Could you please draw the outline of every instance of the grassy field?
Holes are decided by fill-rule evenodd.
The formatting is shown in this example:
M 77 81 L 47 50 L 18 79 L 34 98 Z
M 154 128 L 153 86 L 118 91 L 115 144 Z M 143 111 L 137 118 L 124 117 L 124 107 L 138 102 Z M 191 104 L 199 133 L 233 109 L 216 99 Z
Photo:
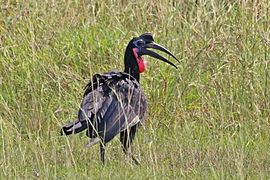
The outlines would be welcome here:
M 182 178 L 193 179 L 270 179 L 270 5 L 268 0 L 249 1 L 211 0 L 206 1 L 162 0 L 116 1 L 112 0 L 92 1 L 70 1 L 39 0 L 21 1 L 9 0 L 0 2 L 0 179 L 102 179 L 178 179 Z M 87 150 L 84 146 L 88 140 L 84 133 L 75 136 L 63 137 L 59 136 L 59 129 L 63 124 L 76 118 L 82 94 L 85 86 L 93 74 L 116 70 L 123 70 L 123 59 L 125 47 L 131 38 L 145 32 L 152 32 L 157 42 L 171 50 L 182 61 L 177 64 L 178 70 L 148 57 L 148 69 L 141 77 L 141 83 L 148 98 L 149 105 L 147 122 L 144 129 L 139 130 L 133 146 L 133 151 L 141 162 L 142 166 L 137 166 L 126 160 L 121 149 L 119 138 L 115 138 L 107 147 L 106 166 L 100 165 L 99 145 Z

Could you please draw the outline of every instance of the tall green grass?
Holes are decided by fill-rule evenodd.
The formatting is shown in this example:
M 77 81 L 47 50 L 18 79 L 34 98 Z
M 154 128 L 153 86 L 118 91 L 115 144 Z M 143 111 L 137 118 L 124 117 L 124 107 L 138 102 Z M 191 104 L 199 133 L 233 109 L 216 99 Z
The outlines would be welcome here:
M 180 178 L 205 179 L 239 179 L 270 178 L 270 135 L 269 131 L 270 103 L 270 2 L 266 0 L 258 1 L 189 1 L 159 0 L 115 1 L 111 0 L 95 1 L 31 1 L 4 1 L 0 3 L 0 175 L 1 179 L 23 179 L 30 178 L 53 179 L 176 179 Z M 104 168 L 100 163 L 98 146 L 88 149 L 83 146 L 88 140 L 84 133 L 76 136 L 64 137 L 59 136 L 59 129 L 64 123 L 75 119 L 84 87 L 93 74 L 123 69 L 123 59 L 125 47 L 131 38 L 147 31 L 152 32 L 156 41 L 171 50 L 181 60 L 177 70 L 148 57 L 148 69 L 142 76 L 141 84 L 148 98 L 149 106 L 147 122 L 144 129 L 140 128 L 133 146 L 133 151 L 140 160 L 142 165 L 138 167 L 124 157 L 118 137 L 107 146 L 106 161 Z

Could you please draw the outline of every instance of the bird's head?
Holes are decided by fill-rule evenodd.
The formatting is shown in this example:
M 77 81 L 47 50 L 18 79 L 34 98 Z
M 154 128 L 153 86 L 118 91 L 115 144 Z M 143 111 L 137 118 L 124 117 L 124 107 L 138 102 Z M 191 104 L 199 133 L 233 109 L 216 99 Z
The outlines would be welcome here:
M 178 61 L 178 59 L 168 50 L 162 46 L 154 42 L 154 41 L 153 37 L 151 33 L 145 33 L 138 37 L 134 37 L 129 43 L 126 49 L 125 56 L 125 72 L 129 73 L 134 76 L 139 76 L 139 73 L 141 73 L 145 71 L 146 67 L 146 63 L 143 57 L 143 55 L 148 55 L 163 61 L 177 68 L 176 65 L 175 65 L 166 58 L 160 55 L 153 51 L 149 50 L 150 49 L 154 49 L 162 51 L 171 56 L 176 60 Z

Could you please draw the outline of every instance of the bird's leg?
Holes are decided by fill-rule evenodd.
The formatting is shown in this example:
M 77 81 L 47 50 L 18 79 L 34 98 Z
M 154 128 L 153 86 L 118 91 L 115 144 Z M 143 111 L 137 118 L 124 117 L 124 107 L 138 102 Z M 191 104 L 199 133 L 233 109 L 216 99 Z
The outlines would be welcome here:
M 128 129 L 122 132 L 121 132 L 120 136 L 120 140 L 123 145 L 123 149 L 124 153 L 128 156 L 131 156 L 133 161 L 136 162 L 134 163 L 138 165 L 140 164 L 138 160 L 135 158 L 131 152 L 130 146 L 132 143 L 134 139 L 136 132 L 137 127 L 136 125 L 132 127 L 131 127 L 129 131 Z
M 104 158 L 105 154 L 105 144 L 106 143 L 102 142 L 100 144 L 100 153 L 101 161 L 104 166 L 105 163 L 105 156 Z

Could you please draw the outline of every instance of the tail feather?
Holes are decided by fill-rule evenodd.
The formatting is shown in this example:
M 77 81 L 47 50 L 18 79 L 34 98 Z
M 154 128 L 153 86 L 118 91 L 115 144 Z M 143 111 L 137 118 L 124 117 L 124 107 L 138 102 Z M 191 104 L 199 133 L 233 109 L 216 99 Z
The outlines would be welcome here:
M 75 121 L 71 123 L 69 123 L 62 127 L 61 131 L 61 135 L 66 135 L 75 134 L 80 132 L 86 129 L 88 126 L 87 120 L 78 120 L 76 121 Z

